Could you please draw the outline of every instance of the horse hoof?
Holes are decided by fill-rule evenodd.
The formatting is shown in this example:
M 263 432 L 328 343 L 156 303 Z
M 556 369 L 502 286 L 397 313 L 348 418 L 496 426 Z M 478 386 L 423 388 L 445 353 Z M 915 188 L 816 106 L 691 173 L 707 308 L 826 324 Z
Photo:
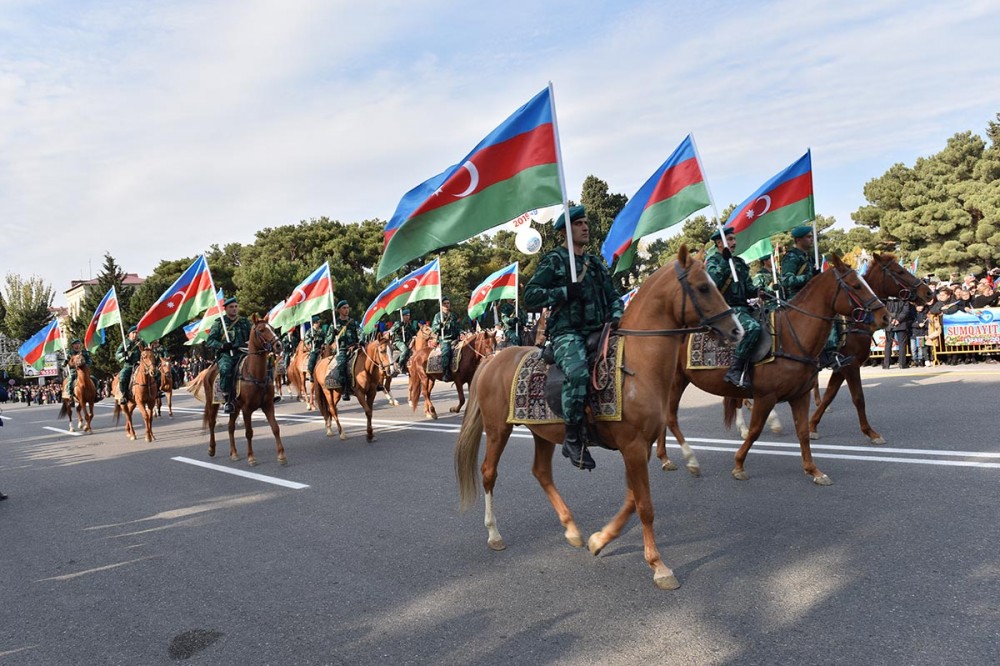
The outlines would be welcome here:
M 810 432 L 809 435 L 810 440 L 816 440 L 820 439 L 820 434 L 817 432 Z
M 136 439 L 137 438 L 133 435 L 129 435 L 128 438 L 131 441 L 135 441 Z
M 376 441 L 376 437 L 373 435 L 366 437 L 368 443 L 371 443 Z
M 885 439 L 885 438 L 880 435 L 878 437 L 874 438 L 871 439 L 871 443 L 874 445 L 883 445 L 887 443 Z
M 669 460 L 663 462 L 661 466 L 661 470 L 666 471 L 675 471 L 679 468 L 673 461 Z
M 749 431 L 749 430 L 745 428 L 741 428 L 740 433 L 741 434 L 741 438 L 745 439 L 748 437 Z
M 456 407 L 452 407 L 448 410 L 452 413 L 457 413 L 461 410 L 460 409 Z
M 238 461 L 241 459 L 239 455 L 233 454 L 231 454 L 230 459 L 231 457 L 231 461 Z
M 498 539 L 494 541 L 488 541 L 488 545 L 491 550 L 497 551 L 501 551 L 506 548 L 505 544 L 502 539 Z
M 817 485 L 824 486 L 828 486 L 833 485 L 833 481 L 825 474 L 820 475 L 812 477 L 812 481 Z
M 257 462 L 255 458 L 248 458 L 247 462 L 249 466 L 253 467 L 257 465 Z
M 603 549 L 604 545 L 600 543 L 599 536 L 600 533 L 593 533 L 588 540 L 588 549 L 592 555 L 597 556 Z
M 694 477 L 700 477 L 701 472 L 699 464 L 690 464 L 686 466 L 687 471 Z
M 784 433 L 784 428 L 780 426 L 776 426 L 771 428 L 771 432 L 774 434 L 779 435 Z
M 208 454 L 209 457 L 215 457 L 216 452 L 215 451 L 214 449 L 209 449 Z
M 344 441 L 348 439 L 348 438 L 344 433 L 340 433 L 339 435 L 339 439 L 342 441 Z
M 71 432 L 71 433 L 76 431 L 74 427 L 72 425 L 70 426 L 69 427 L 69 432 Z
M 577 533 L 571 533 L 567 532 L 565 535 L 567 542 L 572 546 L 576 548 L 582 548 L 584 545 L 583 539 L 581 535 Z
M 287 466 L 288 462 L 287 457 L 282 456 L 278 458 L 278 460 L 279 464 L 283 466 Z
M 664 590 L 672 590 L 680 588 L 680 583 L 674 575 L 670 574 L 671 575 L 654 575 L 654 582 L 659 589 Z
M 749 478 L 745 471 L 740 469 L 734 469 L 732 472 L 732 477 L 737 480 L 745 481 Z

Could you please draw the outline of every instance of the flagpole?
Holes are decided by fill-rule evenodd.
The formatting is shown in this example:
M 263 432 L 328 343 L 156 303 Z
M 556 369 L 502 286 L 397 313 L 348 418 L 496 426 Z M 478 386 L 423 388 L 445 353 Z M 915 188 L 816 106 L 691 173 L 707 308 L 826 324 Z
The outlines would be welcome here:
M 442 276 L 439 263 L 439 299 L 439 316 L 443 323 L 444 316 L 443 313 L 443 290 L 440 286 Z M 442 255 L 440 253 L 437 259 L 439 262 Z
M 572 236 L 567 192 L 559 134 L 553 84 L 549 80 L 548 87 L 552 112 L 552 119 L 557 161 L 557 167 L 563 200 L 563 213 L 565 221 L 564 227 L 569 258 L 570 277 L 572 282 L 577 282 L 577 276 L 575 264 L 575 254 Z
M 777 272 L 777 264 L 778 260 L 777 247 L 772 246 L 771 260 L 772 262 L 772 274 L 777 292 L 775 293 L 784 301 L 784 292 L 783 285 L 780 283 Z
M 226 313 L 223 307 L 218 303 L 217 292 L 207 259 L 203 253 L 202 257 L 205 262 L 207 273 L 208 271 L 213 298 L 216 305 L 220 305 L 220 318 L 225 339 L 228 344 L 231 341 L 225 321 L 226 317 Z M 232 350 L 230 350 L 230 356 L 234 356 Z
M 520 340 L 519 298 L 519 260 L 515 262 L 515 310 L 514 315 L 516 323 L 515 326 L 515 333 Z
M 818 240 L 818 235 L 817 226 L 815 217 L 812 222 L 812 228 L 814 243 L 814 250 L 816 266 L 816 270 L 820 272 L 821 268 L 819 255 Z
M 716 225 L 726 251 L 728 249 L 728 244 L 722 222 L 709 183 L 695 138 L 693 132 L 689 132 L 693 149 L 700 169 L 713 213 L 716 220 Z M 738 283 L 739 281 L 731 251 L 729 251 L 728 261 L 734 282 Z M 724 251 L 723 256 L 727 255 Z
M 121 315 L 121 305 L 119 301 L 117 296 L 116 287 L 113 285 L 112 289 L 114 294 L 115 300 L 119 310 L 119 325 L 122 336 L 122 341 L 124 346 L 126 339 L 126 334 L 123 323 Z

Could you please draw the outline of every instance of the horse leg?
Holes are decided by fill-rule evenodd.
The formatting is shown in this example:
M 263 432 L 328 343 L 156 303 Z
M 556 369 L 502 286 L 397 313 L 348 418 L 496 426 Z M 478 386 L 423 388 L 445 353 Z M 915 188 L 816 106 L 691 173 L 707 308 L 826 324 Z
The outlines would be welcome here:
M 147 404 L 143 402 L 138 405 L 142 415 L 145 428 L 145 441 L 149 443 L 155 440 L 152 429 L 153 412 L 154 408 L 153 404 Z
M 215 428 L 217 420 L 218 406 L 213 401 L 211 395 L 206 395 L 206 402 L 204 420 L 209 432 L 209 457 L 214 457 L 216 453 L 216 445 Z
M 168 409 L 168 414 L 170 418 L 173 418 L 172 403 L 172 389 L 166 393 L 167 397 Z
M 735 423 L 738 428 L 742 438 L 746 438 L 749 432 L 749 429 L 744 417 L 744 408 L 748 407 L 752 410 L 752 401 L 745 399 L 740 401 L 740 403 L 735 412 Z
M 679 367 L 668 397 L 667 414 L 667 426 L 679 445 L 686 463 L 686 467 L 690 474 L 696 477 L 700 476 L 700 464 L 680 429 L 678 420 L 679 406 L 683 393 L 688 383 Z M 669 472 L 678 468 L 668 459 L 665 447 L 665 436 L 661 435 L 657 447 L 657 456 L 662 462 L 661 469 Z
M 584 544 L 583 538 L 570 510 L 558 491 L 554 483 L 552 461 L 555 444 L 544 439 L 534 434 L 535 452 L 532 473 L 544 491 L 564 528 L 564 537 L 571 546 L 581 548 Z M 489 487 L 491 492 L 496 475 L 496 468 L 499 457 L 505 447 L 507 439 L 506 436 L 498 448 L 495 459 L 491 461 L 490 471 L 492 478 Z M 485 487 L 487 472 L 487 461 L 490 461 L 491 449 L 488 443 L 487 450 L 482 469 Z
M 272 433 L 275 439 L 276 445 L 277 459 L 280 465 L 288 465 L 287 457 L 281 439 L 279 426 L 276 420 L 274 410 L 273 402 L 262 406 L 263 411 L 271 428 Z
M 370 443 L 376 440 L 373 429 L 372 422 L 372 415 L 376 391 L 373 385 L 365 393 L 355 392 L 355 397 L 357 397 L 364 411 L 366 418 L 366 441 Z
M 235 436 L 236 422 L 239 415 L 239 409 L 235 409 L 229 416 L 228 431 L 230 446 L 230 460 L 235 461 L 241 460 L 235 444 Z M 243 419 L 247 422 L 247 426 L 249 427 L 249 419 Z M 248 448 L 248 452 L 252 449 Z
M 804 472 L 811 477 L 812 481 L 818 485 L 832 485 L 833 481 L 825 474 L 820 471 L 813 462 L 811 453 L 809 431 L 809 392 L 794 399 L 789 401 L 797 434 L 799 439 Z
M 751 415 L 751 421 L 748 434 L 735 456 L 735 464 L 731 475 L 738 480 L 747 480 L 748 477 L 744 469 L 744 463 L 747 455 L 754 442 L 759 438 L 765 424 L 768 415 L 775 405 L 775 398 L 769 395 L 765 397 L 759 396 L 754 397 Z M 808 391 L 805 395 L 808 401 Z
M 438 415 L 430 397 L 434 381 L 428 375 L 422 383 L 422 387 L 424 398 L 424 404 L 425 418 L 437 419 Z
M 128 439 L 132 441 L 136 441 L 136 434 L 132 420 L 133 415 L 136 405 L 133 401 L 129 401 L 126 407 L 126 431 Z
M 829 405 L 832 403 L 845 379 L 844 372 L 841 371 L 832 373 L 825 392 L 815 411 L 809 421 L 810 439 L 819 439 L 818 426 Z
M 450 408 L 449 412 L 456 413 L 460 413 L 465 401 L 463 389 L 463 381 L 456 376 L 454 384 L 457 391 L 459 401 L 457 405 Z
M 862 431 L 874 445 L 886 444 L 885 438 L 872 427 L 867 419 L 865 401 L 859 366 L 853 365 L 845 370 L 845 375 L 850 393 L 858 414 L 859 421 Z
M 252 426 L 252 414 L 253 410 L 248 403 L 243 406 L 242 412 L 245 429 L 245 435 L 247 442 L 247 461 L 250 466 L 256 466 L 257 462 L 255 456 L 252 446 L 253 431 Z

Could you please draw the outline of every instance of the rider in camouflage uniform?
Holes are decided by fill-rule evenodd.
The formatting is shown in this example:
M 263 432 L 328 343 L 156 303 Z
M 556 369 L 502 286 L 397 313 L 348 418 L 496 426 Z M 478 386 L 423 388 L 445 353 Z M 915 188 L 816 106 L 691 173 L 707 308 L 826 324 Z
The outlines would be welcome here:
M 219 369 L 220 387 L 226 399 L 223 412 L 230 415 L 235 410 L 234 379 L 235 370 L 239 362 L 246 354 L 244 349 L 249 341 L 252 325 L 247 318 L 239 315 L 237 298 L 231 297 L 224 301 L 225 314 L 214 322 L 205 343 L 207 347 L 216 351 L 216 358 Z M 223 330 L 223 316 L 228 334 L 228 343 Z
M 725 228 L 725 241 L 722 240 L 721 233 L 718 229 L 710 237 L 715 243 L 717 251 L 706 259 L 705 268 L 727 303 L 731 306 L 744 330 L 744 336 L 734 351 L 734 359 L 725 377 L 725 381 L 743 390 L 752 391 L 751 381 L 752 371 L 750 355 L 760 335 L 760 326 L 748 304 L 749 297 L 756 297 L 756 292 L 752 287 L 748 264 L 740 257 L 731 254 L 736 246 L 735 231 L 731 228 Z M 734 281 L 728 258 L 730 254 L 739 281 Z
M 75 355 L 81 354 L 83 362 L 82 367 L 92 367 L 93 364 L 90 352 L 82 347 L 82 340 L 77 338 L 72 340 L 69 352 L 68 350 L 64 364 L 66 368 L 67 382 L 67 391 L 71 401 L 74 400 L 74 391 L 77 378 L 76 368 L 69 368 L 70 359 Z
M 525 318 L 523 312 L 515 312 L 515 307 L 513 303 L 509 302 L 504 302 L 499 307 L 500 323 L 504 332 L 505 339 L 508 345 L 513 346 L 521 346 L 520 330 L 525 322 Z
M 797 293 L 818 273 L 813 262 L 813 252 L 814 241 L 811 226 L 800 226 L 792 229 L 791 234 L 796 244 L 782 256 L 780 275 L 780 281 L 787 300 L 792 300 Z M 853 357 L 845 357 L 838 352 L 840 345 L 840 326 L 835 322 L 819 359 L 821 366 L 831 368 L 836 371 L 853 362 Z
M 350 373 L 352 369 L 348 367 L 351 352 L 361 343 L 362 329 L 358 322 L 350 318 L 350 306 L 347 300 L 341 300 L 336 305 L 337 316 L 333 325 L 329 328 L 324 342 L 328 346 L 337 343 L 336 361 L 338 373 L 338 381 L 342 389 L 342 396 L 345 401 L 350 400 Z
M 451 366 L 453 355 L 452 345 L 458 340 L 461 334 L 462 326 L 460 319 L 450 311 L 450 301 L 446 295 L 441 300 L 441 309 L 435 316 L 432 323 L 432 331 L 438 338 L 438 343 L 441 349 L 442 377 L 443 381 L 452 381 Z
M 128 332 L 128 339 L 121 344 L 116 352 L 116 360 L 123 365 L 119 373 L 119 386 L 121 394 L 120 403 L 126 406 L 131 396 L 131 379 L 134 367 L 138 363 L 145 344 L 137 335 L 137 326 L 133 325 Z
M 401 312 L 401 321 L 394 324 L 390 331 L 390 337 L 393 345 L 398 354 L 397 363 L 401 372 L 407 372 L 407 366 L 411 353 L 410 345 L 419 330 L 419 324 L 411 320 L 410 310 L 405 308 Z
M 311 326 L 305 337 L 306 343 L 310 350 L 308 365 L 308 378 L 312 381 L 315 366 L 323 350 L 324 342 L 328 335 L 330 327 L 326 324 L 320 324 L 321 320 L 319 315 L 313 315 L 311 322 Z
M 567 229 L 565 212 L 555 222 L 553 227 L 564 233 L 570 233 L 573 243 L 577 282 L 571 282 L 569 255 L 565 242 L 541 258 L 537 270 L 525 287 L 525 307 L 535 312 L 550 307 L 546 331 L 553 349 L 556 364 L 565 374 L 561 399 L 566 431 L 562 452 L 579 469 L 593 469 L 596 465 L 581 439 L 588 374 L 585 345 L 587 335 L 598 330 L 608 321 L 616 328 L 625 310 L 602 257 L 583 252 L 590 239 L 585 207 L 574 206 L 569 209 L 569 224 Z
M 163 382 L 161 367 L 163 361 L 166 360 L 169 368 L 170 358 L 165 348 L 159 340 L 154 340 L 150 345 L 150 349 L 154 352 L 155 371 L 154 375 L 157 387 L 158 397 L 162 398 L 166 396 L 161 389 Z
M 772 255 L 767 255 L 760 258 L 760 266 L 758 270 L 752 277 L 752 285 L 754 292 L 763 292 L 771 296 L 775 295 L 776 287 L 774 281 L 774 275 L 772 269 Z
M 285 333 L 282 340 L 282 344 L 284 360 L 284 365 L 286 369 L 286 384 L 287 382 L 287 374 L 290 367 L 290 363 L 296 352 L 301 339 L 300 340 L 299 326 L 295 326 Z

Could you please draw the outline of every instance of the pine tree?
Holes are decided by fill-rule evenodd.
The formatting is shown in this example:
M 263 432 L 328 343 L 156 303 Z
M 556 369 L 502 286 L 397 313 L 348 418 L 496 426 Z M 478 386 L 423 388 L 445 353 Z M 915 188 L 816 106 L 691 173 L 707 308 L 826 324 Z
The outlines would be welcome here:
M 125 314 L 134 291 L 133 287 L 124 285 L 125 273 L 110 254 L 105 254 L 105 260 L 100 273 L 97 278 L 97 282 L 87 294 L 82 302 L 78 314 L 70 321 L 70 331 L 71 337 L 83 338 L 96 309 L 105 295 L 114 286 L 116 291 L 120 310 Z M 115 353 L 122 340 L 121 328 L 113 326 L 105 329 L 105 343 L 96 349 L 92 355 L 94 366 L 94 377 L 102 379 L 111 377 L 120 371 L 120 365 L 115 358 Z M 130 324 L 123 316 L 123 324 L 126 328 Z

